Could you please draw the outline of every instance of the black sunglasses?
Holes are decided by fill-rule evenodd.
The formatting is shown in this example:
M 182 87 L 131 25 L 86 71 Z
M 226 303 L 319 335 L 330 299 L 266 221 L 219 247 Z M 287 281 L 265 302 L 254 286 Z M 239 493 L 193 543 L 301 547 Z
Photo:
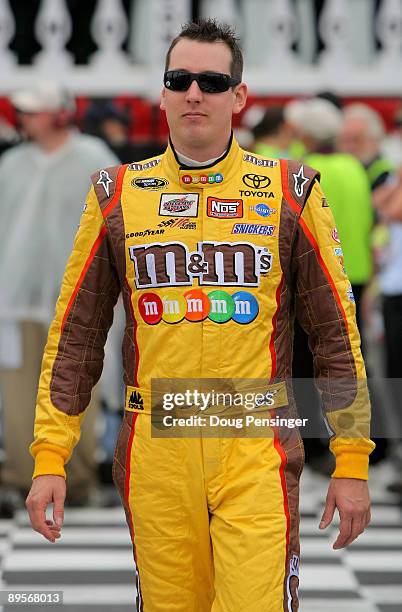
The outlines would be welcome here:
M 233 78 L 227 74 L 212 72 L 207 72 L 193 73 L 182 70 L 171 70 L 164 73 L 164 84 L 166 88 L 172 91 L 178 91 L 183 92 L 188 90 L 194 80 L 196 81 L 200 89 L 205 93 L 221 93 L 226 91 L 230 88 L 240 83 L 241 81 Z

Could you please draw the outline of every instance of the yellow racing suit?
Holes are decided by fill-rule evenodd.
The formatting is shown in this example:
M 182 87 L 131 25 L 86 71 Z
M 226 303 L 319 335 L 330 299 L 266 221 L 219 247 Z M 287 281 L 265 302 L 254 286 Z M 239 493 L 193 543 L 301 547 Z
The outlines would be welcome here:
M 351 288 L 343 268 L 339 241 L 330 208 L 321 190 L 318 172 L 298 162 L 265 158 L 242 150 L 233 137 L 226 153 L 209 167 L 192 168 L 181 166 L 171 143 L 162 156 L 126 166 L 103 169 L 94 175 L 48 337 L 39 386 L 34 439 L 30 450 L 35 459 L 34 477 L 44 474 L 65 475 L 64 467 L 80 437 L 80 427 L 93 387 L 101 374 L 104 345 L 119 293 L 123 296 L 127 320 L 123 344 L 124 380 L 126 391 L 125 414 L 115 449 L 114 479 L 122 499 L 133 544 L 137 583 L 137 609 L 147 612 L 234 612 L 298 611 L 299 549 L 299 478 L 304 464 L 303 445 L 299 429 L 272 425 L 269 436 L 152 435 L 152 385 L 154 380 L 260 380 L 273 387 L 283 401 L 261 407 L 270 416 L 295 415 L 290 381 L 294 313 L 308 333 L 336 465 L 333 476 L 367 479 L 368 457 L 374 445 L 369 438 L 369 403 Z

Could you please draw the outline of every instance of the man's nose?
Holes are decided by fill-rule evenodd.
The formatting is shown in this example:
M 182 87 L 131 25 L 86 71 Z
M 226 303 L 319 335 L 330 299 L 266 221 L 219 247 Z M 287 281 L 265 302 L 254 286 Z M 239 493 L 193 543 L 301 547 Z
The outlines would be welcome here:
M 200 101 L 203 95 L 201 90 L 196 80 L 193 80 L 189 88 L 186 93 L 186 99 L 190 102 L 196 101 Z

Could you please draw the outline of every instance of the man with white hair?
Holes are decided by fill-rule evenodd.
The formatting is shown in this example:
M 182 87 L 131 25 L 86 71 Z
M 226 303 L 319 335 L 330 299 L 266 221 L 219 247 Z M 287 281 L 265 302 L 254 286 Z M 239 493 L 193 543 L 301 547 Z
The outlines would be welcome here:
M 384 123 L 380 115 L 373 109 L 367 105 L 359 103 L 355 103 L 345 107 L 343 120 L 338 141 L 338 146 L 339 150 L 350 154 L 357 158 L 365 167 L 370 183 L 372 191 L 384 183 L 393 171 L 393 167 L 391 163 L 381 155 L 381 150 L 382 142 L 385 136 L 385 128 Z
M 31 440 L 38 378 L 49 322 L 52 318 L 66 261 L 75 235 L 88 186 L 88 174 L 101 167 L 117 163 L 117 158 L 100 139 L 81 134 L 73 129 L 75 101 L 69 93 L 54 83 L 43 82 L 34 87 L 16 92 L 10 97 L 26 141 L 4 153 L 0 161 L 0 181 L 2 220 L 0 231 L 0 382 L 5 450 L 5 461 L 2 467 L 2 484 L 25 497 L 31 485 L 32 461 L 27 448 Z M 80 496 L 82 504 L 94 483 L 95 461 L 94 457 L 95 437 L 92 413 L 75 461 L 71 466 L 71 501 L 77 502 Z M 0 510 L 11 514 L 15 493 L 0 498 Z

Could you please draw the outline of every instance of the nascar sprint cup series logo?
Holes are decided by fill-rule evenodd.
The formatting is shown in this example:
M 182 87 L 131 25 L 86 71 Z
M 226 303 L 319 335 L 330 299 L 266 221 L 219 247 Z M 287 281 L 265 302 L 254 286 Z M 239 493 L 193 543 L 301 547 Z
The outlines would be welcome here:
M 166 187 L 170 183 L 166 179 L 158 177 L 150 177 L 148 178 L 138 178 L 131 180 L 131 184 L 134 188 L 146 190 L 151 191 L 155 191 L 160 190 Z

